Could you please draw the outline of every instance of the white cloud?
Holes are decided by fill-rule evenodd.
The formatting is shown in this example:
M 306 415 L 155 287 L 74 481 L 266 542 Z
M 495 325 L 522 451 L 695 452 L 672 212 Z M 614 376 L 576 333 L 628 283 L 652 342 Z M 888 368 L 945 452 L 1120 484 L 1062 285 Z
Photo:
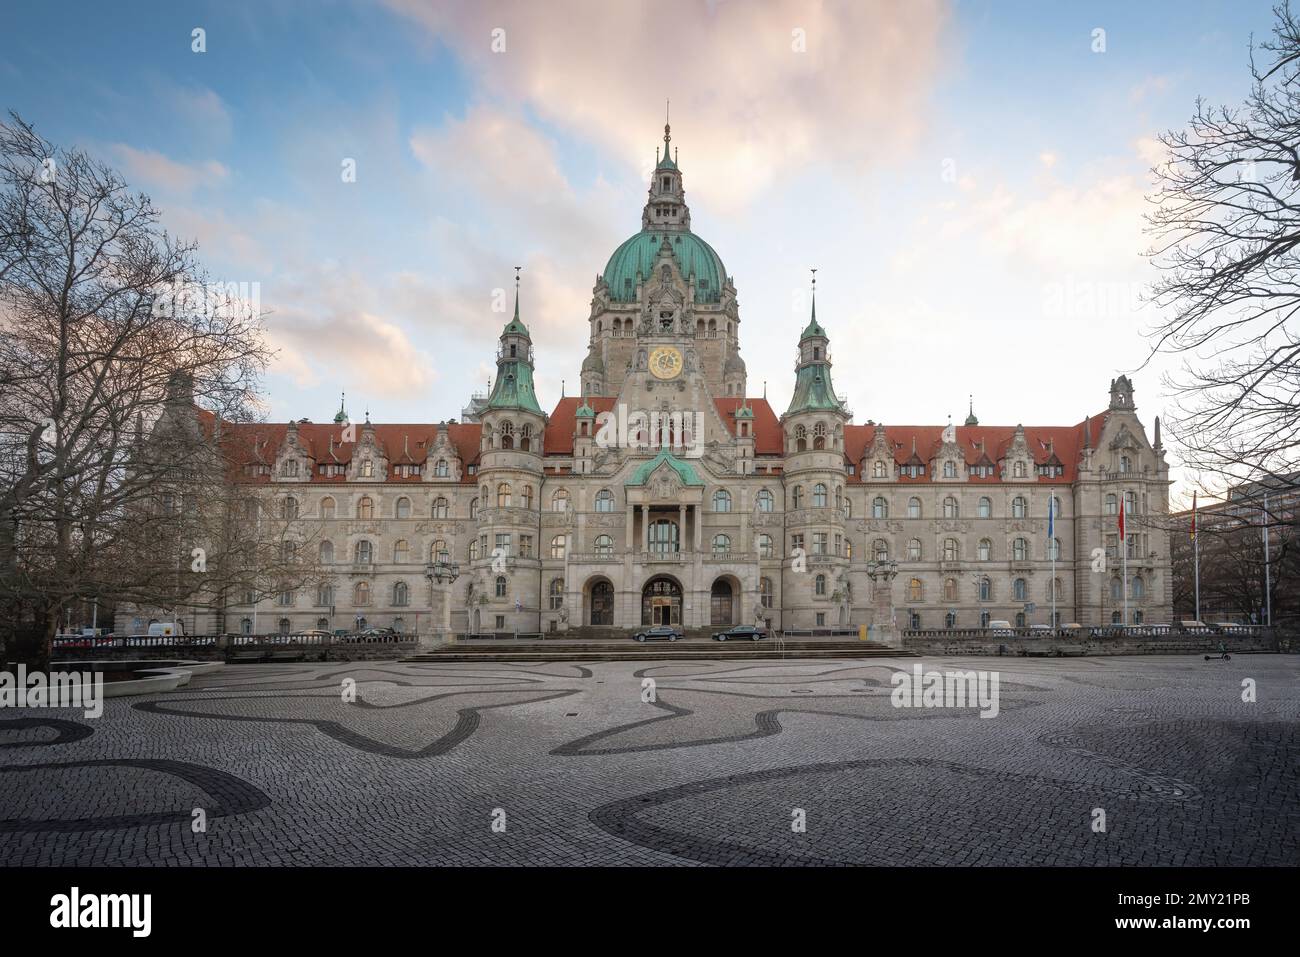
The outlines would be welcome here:
M 672 100 L 675 138 L 694 187 L 719 206 L 735 208 L 747 202 L 786 172 L 820 160 L 860 173 L 898 155 L 918 138 L 931 81 L 943 61 L 942 32 L 948 18 L 947 5 L 933 0 L 903 4 L 859 0 L 811 5 L 801 2 L 703 4 L 686 0 L 667 0 L 651 5 L 557 0 L 540 5 L 497 2 L 426 4 L 411 0 L 388 0 L 389 6 L 424 26 L 435 39 L 452 47 L 482 86 L 504 101 L 524 104 L 542 117 L 608 149 L 636 169 L 650 161 L 660 133 L 665 98 Z M 493 30 L 504 29 L 505 51 L 493 53 Z
M 228 178 L 230 172 L 223 164 L 215 160 L 208 160 L 195 163 L 182 163 L 154 150 L 140 150 L 120 142 L 110 147 L 121 165 L 128 183 L 133 187 L 151 187 L 171 196 L 186 196 L 198 189 L 218 186 Z

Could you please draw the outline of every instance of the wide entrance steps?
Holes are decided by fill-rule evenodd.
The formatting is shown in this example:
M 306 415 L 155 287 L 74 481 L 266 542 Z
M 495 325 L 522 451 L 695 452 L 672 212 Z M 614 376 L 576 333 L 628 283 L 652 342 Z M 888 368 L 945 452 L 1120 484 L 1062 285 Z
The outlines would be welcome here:
M 733 659 L 756 660 L 915 657 L 913 653 L 869 641 L 813 638 L 713 641 L 709 632 L 688 632 L 684 640 L 635 642 L 629 634 L 617 639 L 574 639 L 570 637 L 541 640 L 497 640 L 475 639 L 452 642 L 430 651 L 403 658 L 404 662 L 491 661 L 524 661 L 716 660 Z

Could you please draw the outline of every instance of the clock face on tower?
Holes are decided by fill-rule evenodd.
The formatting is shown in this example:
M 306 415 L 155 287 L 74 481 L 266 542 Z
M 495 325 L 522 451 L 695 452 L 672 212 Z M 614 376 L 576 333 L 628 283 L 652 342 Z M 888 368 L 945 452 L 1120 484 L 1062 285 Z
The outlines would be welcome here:
M 652 350 L 649 357 L 649 369 L 656 378 L 663 379 L 672 379 L 679 375 L 683 367 L 683 358 L 681 353 L 677 348 L 670 346 L 661 346 Z

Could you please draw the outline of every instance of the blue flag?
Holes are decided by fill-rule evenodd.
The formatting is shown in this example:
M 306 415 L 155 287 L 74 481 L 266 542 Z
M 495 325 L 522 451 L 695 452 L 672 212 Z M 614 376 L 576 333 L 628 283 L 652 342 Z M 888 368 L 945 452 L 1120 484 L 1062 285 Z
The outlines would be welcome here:
M 1049 500 L 1049 516 L 1048 529 L 1049 547 L 1054 537 L 1054 510 L 1055 496 L 1052 496 Z

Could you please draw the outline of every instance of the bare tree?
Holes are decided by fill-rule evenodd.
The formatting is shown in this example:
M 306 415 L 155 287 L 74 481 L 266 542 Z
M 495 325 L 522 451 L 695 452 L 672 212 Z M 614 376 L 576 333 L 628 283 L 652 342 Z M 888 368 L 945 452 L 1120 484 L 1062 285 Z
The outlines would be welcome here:
M 1271 527 L 1266 576 L 1262 512 L 1254 509 L 1249 514 L 1211 513 L 1201 516 L 1199 532 L 1201 610 L 1203 619 L 1223 615 L 1257 623 L 1264 622 L 1266 608 L 1270 608 L 1273 622 L 1287 628 L 1300 619 L 1300 545 L 1294 524 Z M 1186 523 L 1171 536 L 1175 617 L 1194 618 L 1195 603 L 1194 550 L 1189 534 L 1190 524 Z M 1265 597 L 1265 581 L 1269 581 L 1269 603 Z
M 121 602 L 174 603 L 221 587 L 210 567 L 234 576 L 233 548 L 214 547 L 213 561 L 195 562 L 196 551 L 236 537 L 229 523 L 229 469 L 219 423 L 251 419 L 257 404 L 257 383 L 268 359 L 260 316 L 248 300 L 205 281 L 195 259 L 195 247 L 168 236 L 148 196 L 131 193 L 116 172 L 79 150 L 56 149 L 15 114 L 11 122 L 0 126 L 0 629 L 24 628 L 42 638 L 46 656 L 63 607 L 94 597 L 107 606 Z
M 1182 357 L 1182 369 L 1165 382 L 1176 397 L 1177 412 L 1168 423 L 1183 451 L 1184 464 L 1200 474 L 1211 492 L 1244 479 L 1275 478 L 1295 471 L 1300 452 L 1300 331 L 1295 317 L 1300 305 L 1300 257 L 1300 27 L 1287 2 L 1276 8 L 1273 38 L 1251 48 L 1252 92 L 1241 107 L 1211 107 L 1199 99 L 1188 127 L 1161 136 L 1169 158 L 1155 170 L 1158 184 L 1148 222 L 1154 242 L 1149 254 L 1164 273 L 1150 295 L 1165 317 L 1152 331 L 1152 355 L 1162 352 Z

